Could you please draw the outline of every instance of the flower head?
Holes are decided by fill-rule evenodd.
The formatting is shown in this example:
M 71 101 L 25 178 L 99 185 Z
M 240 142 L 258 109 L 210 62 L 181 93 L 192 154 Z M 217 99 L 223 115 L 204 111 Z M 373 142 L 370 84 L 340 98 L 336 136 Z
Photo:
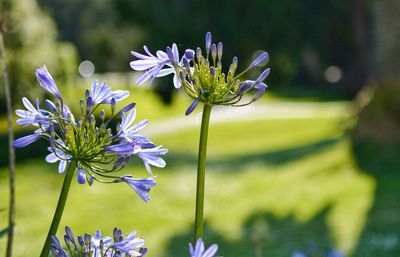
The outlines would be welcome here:
M 76 240 L 70 228 L 66 227 L 65 229 L 66 233 L 64 236 L 64 240 L 66 245 L 66 250 L 63 249 L 60 242 L 57 237 L 53 236 L 51 238 L 51 253 L 56 257 L 77 257 L 81 256 L 104 257 L 121 257 L 140 256 L 144 256 L 148 249 L 144 247 L 144 240 L 138 236 L 135 239 L 136 231 L 134 231 L 124 238 L 120 229 L 114 228 L 114 239 L 108 236 L 102 237 L 101 233 L 98 229 L 94 235 L 86 234 L 82 237 L 79 234 Z
M 17 139 L 12 143 L 15 148 L 24 147 L 43 138 L 49 142 L 49 153 L 46 157 L 46 161 L 52 163 L 59 162 L 58 170 L 60 174 L 64 172 L 69 163 L 74 162 L 76 167 L 77 182 L 84 185 L 87 181 L 90 186 L 95 181 L 110 183 L 115 182 L 128 182 L 144 201 L 149 201 L 148 193 L 149 189 L 156 184 L 154 180 L 143 179 L 143 187 L 140 179 L 133 179 L 131 175 L 116 176 L 112 174 L 125 167 L 129 160 L 135 155 L 142 159 L 146 170 L 151 173 L 150 165 L 161 168 L 165 166 L 165 161 L 160 157 L 168 151 L 154 144 L 148 137 L 139 132 L 149 122 L 145 120 L 138 123 L 134 123 L 136 112 L 134 108 L 135 103 L 128 104 L 119 111 L 115 113 L 116 103 L 130 95 L 128 91 L 119 90 L 113 91 L 104 83 L 100 85 L 97 81 L 93 82 L 91 89 L 87 89 L 85 93 L 85 100 L 80 100 L 81 115 L 76 119 L 66 104 L 61 100 L 59 92 L 45 66 L 37 70 L 37 75 L 40 85 L 60 99 L 55 103 L 49 100 L 45 101 L 46 110 L 40 108 L 38 99 L 35 106 L 26 98 L 21 98 L 26 110 L 16 110 L 17 115 L 21 118 L 16 121 L 23 126 L 31 125 L 37 128 L 33 134 Z M 100 110 L 99 117 L 96 118 L 95 110 L 105 107 L 111 108 L 109 119 L 104 109 Z M 111 121 L 121 118 L 121 123 Z M 109 124 L 117 124 L 115 128 Z
M 218 249 L 217 243 L 212 245 L 207 249 L 205 249 L 204 243 L 202 239 L 201 238 L 197 240 L 195 245 L 193 248 L 193 246 L 190 242 L 189 246 L 190 256 L 193 257 L 213 257 L 216 253 Z
M 147 70 L 138 80 L 138 85 L 148 79 L 163 76 L 174 73 L 173 82 L 176 88 L 182 87 L 188 95 L 194 99 L 194 100 L 187 110 L 186 115 L 190 114 L 195 108 L 199 102 L 210 105 L 244 106 L 258 100 L 264 93 L 268 86 L 262 82 L 269 76 L 270 69 L 265 69 L 256 80 L 242 80 L 241 77 L 248 71 L 267 62 L 269 57 L 267 52 L 263 51 L 256 57 L 246 69 L 239 74 L 235 75 L 238 63 L 237 57 L 233 58 L 231 63 L 227 72 L 223 72 L 222 60 L 223 52 L 223 45 L 220 41 L 218 44 L 213 44 L 211 33 L 207 32 L 205 40 L 206 46 L 205 57 L 202 53 L 201 48 L 197 47 L 195 51 L 191 49 L 186 49 L 182 59 L 179 60 L 178 50 L 175 44 L 166 48 L 166 52 L 161 51 L 157 51 L 157 57 L 153 55 L 145 48 L 147 56 L 134 52 L 131 53 L 140 60 L 131 61 L 131 66 L 134 70 L 141 71 Z M 251 99 L 246 101 L 245 95 L 252 95 Z

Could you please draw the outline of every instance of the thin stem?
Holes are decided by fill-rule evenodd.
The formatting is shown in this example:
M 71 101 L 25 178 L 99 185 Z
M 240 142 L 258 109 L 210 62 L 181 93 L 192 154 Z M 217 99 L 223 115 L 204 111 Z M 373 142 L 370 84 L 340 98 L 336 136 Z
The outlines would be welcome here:
M 40 257 L 48 257 L 50 250 L 51 242 L 50 237 L 55 235 L 57 231 L 62 215 L 68 194 L 71 182 L 75 171 L 75 167 L 72 167 L 75 165 L 71 165 L 72 161 L 70 161 L 67 168 L 66 167 L 67 172 L 66 173 L 61 191 L 56 209 L 51 225 L 42 250 Z
M 4 90 L 6 101 L 7 114 L 8 128 L 8 139 L 9 143 L 8 147 L 9 167 L 9 188 L 10 192 L 9 207 L 9 218 L 8 223 L 9 229 L 7 242 L 6 257 L 12 257 L 12 249 L 14 233 L 15 215 L 15 151 L 11 144 L 14 140 L 14 134 L 12 122 L 12 106 L 11 97 L 6 59 L 5 50 L 3 39 L 2 29 L 0 27 L 0 57 L 2 65 L 3 73 L 3 78 Z
M 198 160 L 197 180 L 196 199 L 195 226 L 194 242 L 203 236 L 203 223 L 204 201 L 205 175 L 207 143 L 209 123 L 212 106 L 204 103 L 202 118 L 201 126 L 199 147 Z

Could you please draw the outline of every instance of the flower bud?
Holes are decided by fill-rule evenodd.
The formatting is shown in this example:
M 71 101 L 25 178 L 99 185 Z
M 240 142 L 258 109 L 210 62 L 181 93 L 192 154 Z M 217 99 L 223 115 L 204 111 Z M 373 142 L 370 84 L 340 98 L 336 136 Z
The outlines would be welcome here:
M 87 181 L 90 187 L 92 185 L 94 181 L 94 177 L 91 175 L 89 175 L 89 177 Z
M 95 123 L 95 119 L 94 115 L 90 115 L 90 116 L 89 120 L 90 124 L 94 124 Z
M 58 113 L 57 107 L 54 105 L 54 103 L 46 99 L 45 102 L 45 104 L 49 110 L 55 113 Z
M 235 57 L 233 57 L 232 62 L 230 66 L 229 71 L 232 75 L 232 77 L 235 73 L 237 68 L 238 63 L 238 59 L 235 55 Z
M 185 52 L 184 56 L 188 61 L 189 59 L 189 61 L 193 59 L 195 54 L 194 50 L 190 49 L 186 49 Z
M 202 53 L 201 48 L 197 47 L 196 49 L 196 53 L 197 61 L 200 62 L 202 55 Z
M 179 72 L 179 77 L 181 81 L 181 83 L 185 83 L 186 79 L 185 81 L 185 73 L 182 71 Z
M 253 68 L 268 60 L 268 54 L 267 52 L 263 52 L 257 56 L 249 66 L 248 68 Z
M 116 105 L 116 101 L 115 98 L 112 98 L 111 101 L 111 107 L 112 115 L 114 113 Z
M 190 74 L 191 72 L 189 61 L 185 58 L 183 58 L 183 63 L 186 70 L 186 72 Z
M 86 100 L 86 113 L 89 114 L 92 106 L 92 97 L 89 96 Z
M 211 47 L 211 53 L 213 61 L 215 62 L 217 55 L 217 48 L 215 44 L 212 44 Z
M 259 82 L 261 82 L 266 79 L 270 72 L 270 68 L 268 68 L 264 70 L 259 76 L 256 81 Z
M 79 167 L 77 173 L 77 180 L 79 184 L 85 184 L 86 182 L 86 176 L 84 171 L 83 168 Z
M 79 245 L 82 246 L 84 245 L 84 241 L 82 236 L 78 235 L 77 237 Z
M 187 117 L 192 111 L 193 113 L 193 110 L 197 107 L 199 100 L 199 98 L 196 98 L 190 105 L 186 111 L 185 114 Z
M 217 47 L 218 59 L 218 60 L 222 60 L 223 49 L 223 45 L 222 42 L 219 42 Z
M 206 46 L 206 51 L 207 55 L 208 55 L 210 51 L 212 36 L 211 38 L 211 34 L 212 33 L 208 32 L 207 31 L 205 40 Z
M 91 235 L 90 235 L 86 233 L 85 233 L 84 237 L 84 241 L 85 245 L 90 246 L 91 244 Z
M 100 113 L 100 117 L 102 121 L 103 122 L 104 122 L 105 116 L 105 111 L 103 110 L 102 109 Z
M 215 74 L 215 68 L 214 67 L 210 67 L 210 74 L 211 78 L 213 78 L 214 80 Z

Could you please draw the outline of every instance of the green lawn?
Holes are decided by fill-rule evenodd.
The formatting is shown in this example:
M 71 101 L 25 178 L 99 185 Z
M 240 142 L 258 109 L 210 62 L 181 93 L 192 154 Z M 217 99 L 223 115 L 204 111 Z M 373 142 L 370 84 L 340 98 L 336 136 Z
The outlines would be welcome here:
M 258 256 L 287 257 L 295 250 L 308 248 L 313 245 L 320 250 L 332 246 L 358 257 L 378 256 L 395 257 L 400 250 L 400 236 L 398 228 L 400 224 L 398 209 L 393 208 L 393 194 L 400 196 L 396 186 L 400 180 L 393 172 L 389 178 L 382 174 L 370 173 L 360 169 L 359 161 L 354 158 L 353 146 L 345 131 L 349 118 L 339 116 L 327 118 L 267 119 L 241 122 L 240 120 L 212 125 L 210 129 L 208 166 L 206 182 L 205 229 L 205 240 L 207 244 L 216 243 L 220 245 L 219 255 L 229 257 Z M 166 157 L 167 169 L 154 169 L 159 184 L 151 191 L 152 200 L 145 205 L 127 185 L 96 184 L 92 186 L 73 184 L 61 224 L 70 226 L 76 234 L 87 232 L 93 233 L 99 227 L 104 235 L 110 234 L 115 225 L 127 233 L 135 229 L 144 238 L 149 249 L 148 256 L 157 257 L 188 256 L 187 245 L 192 238 L 198 129 L 190 127 L 177 132 L 157 135 L 151 139 L 171 150 Z M 57 174 L 57 166 L 46 163 L 42 158 L 21 160 L 17 165 L 17 218 L 14 256 L 38 256 L 55 207 L 63 177 Z M 139 111 L 145 115 L 152 113 L 155 122 L 184 112 L 187 101 L 183 104 L 174 105 L 171 109 L 151 104 Z M 6 207 L 8 194 L 6 168 L 2 167 L 0 171 L 0 209 Z M 139 177 L 147 175 L 138 158 L 125 171 Z M 7 222 L 4 211 L 0 216 L 0 228 Z M 383 214 L 386 220 L 381 230 L 379 225 Z M 0 240 L 0 249 L 4 249 L 5 238 Z M 61 228 L 59 235 L 64 234 Z

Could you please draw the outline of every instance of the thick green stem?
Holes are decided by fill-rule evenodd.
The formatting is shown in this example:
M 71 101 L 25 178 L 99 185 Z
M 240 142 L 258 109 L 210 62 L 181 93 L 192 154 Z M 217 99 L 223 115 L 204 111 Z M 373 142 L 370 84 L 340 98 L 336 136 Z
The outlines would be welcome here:
M 209 123 L 212 106 L 210 105 L 204 104 L 202 118 L 199 147 L 198 158 L 197 182 L 196 197 L 195 227 L 194 242 L 203 236 L 203 222 L 204 200 L 205 177 L 206 157 L 207 143 Z
M 61 191 L 56 209 L 51 225 L 42 250 L 40 257 L 48 257 L 50 250 L 51 242 L 50 237 L 55 235 L 57 231 L 62 215 L 68 194 L 71 182 L 74 175 L 75 169 L 74 165 L 69 164 L 67 168 L 66 167 L 67 172 L 66 173 Z

